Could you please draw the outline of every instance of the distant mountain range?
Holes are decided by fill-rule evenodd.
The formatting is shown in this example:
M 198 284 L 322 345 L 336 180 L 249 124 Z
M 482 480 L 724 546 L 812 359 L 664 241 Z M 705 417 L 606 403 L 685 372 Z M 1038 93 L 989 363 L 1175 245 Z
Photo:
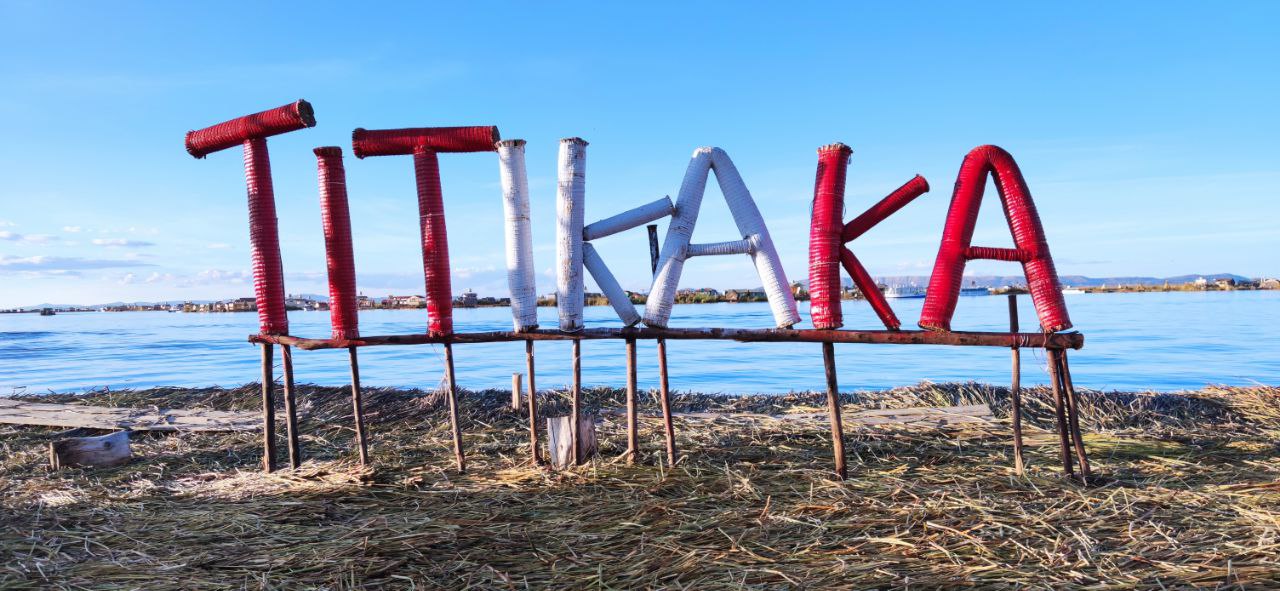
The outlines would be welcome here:
M 1219 279 L 1231 278 L 1238 282 L 1253 280 L 1251 278 L 1229 273 L 1216 273 L 1212 274 L 1192 274 L 1167 277 L 1129 276 L 1096 278 L 1079 275 L 1059 275 L 1061 285 L 1075 287 L 1099 287 L 1103 285 L 1162 285 L 1166 283 L 1173 285 L 1189 283 L 1201 277 L 1211 281 Z M 1007 276 L 965 276 L 963 285 L 967 287 L 973 285 L 979 287 L 1000 287 L 1026 284 L 1026 278 L 1022 275 L 1011 275 Z M 875 280 L 886 285 L 914 285 L 927 286 L 930 276 L 876 276 Z M 850 286 L 850 282 L 846 277 L 844 283 Z
M 1078 287 L 1097 287 L 1105 285 L 1162 285 L 1167 282 L 1172 285 L 1189 283 L 1201 277 L 1211 281 L 1229 278 L 1238 282 L 1254 280 L 1252 278 L 1229 273 L 1214 273 L 1212 274 L 1193 274 L 1165 277 L 1129 276 L 1097 278 L 1078 275 L 1061 275 L 1060 280 L 1063 286 Z M 44 308 L 62 309 L 77 308 L 97 308 L 133 305 L 178 304 L 189 302 L 200 304 L 214 301 L 206 300 L 170 300 L 155 302 L 115 302 L 89 305 L 44 303 L 19 307 L 23 310 L 38 310 Z M 963 286 L 992 287 L 1000 287 L 1025 284 L 1026 280 L 1023 275 L 993 276 L 965 276 Z M 876 281 L 889 286 L 913 285 L 928 286 L 929 276 L 875 276 Z M 328 302 L 328 296 L 317 294 L 291 294 L 291 297 L 309 299 L 321 302 Z M 808 289 L 808 281 L 806 277 L 797 281 Z M 848 277 L 844 277 L 842 283 L 847 286 L 852 284 Z
M 1211 281 L 1224 278 L 1231 278 L 1238 282 L 1245 281 L 1253 281 L 1253 278 L 1229 273 L 1217 273 L 1213 274 L 1194 274 L 1165 277 L 1129 276 L 1096 278 L 1078 275 L 1059 275 L 1062 286 L 1079 287 L 1099 287 L 1105 285 L 1163 285 L 1166 281 L 1171 285 L 1190 283 L 1201 277 Z M 1025 286 L 1026 279 L 1023 275 L 991 276 L 988 276 L 965 276 L 963 286 L 968 287 L 972 286 L 989 288 L 1012 286 Z M 903 276 L 873 276 L 878 283 L 890 286 L 903 286 L 914 285 L 925 287 L 929 282 L 929 275 Z M 852 286 L 852 280 L 842 273 L 842 285 Z M 805 278 L 797 281 L 807 289 L 809 281 Z

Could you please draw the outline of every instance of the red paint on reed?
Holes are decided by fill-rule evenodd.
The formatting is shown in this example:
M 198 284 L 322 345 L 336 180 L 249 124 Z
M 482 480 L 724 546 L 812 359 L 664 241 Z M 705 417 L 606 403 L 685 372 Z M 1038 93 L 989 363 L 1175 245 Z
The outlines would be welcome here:
M 452 335 L 452 298 L 447 235 L 437 153 L 445 152 L 473 152 L 496 151 L 496 143 L 499 139 L 498 129 L 493 126 L 472 126 L 468 127 L 441 127 L 370 130 L 356 128 L 352 135 L 353 151 L 357 157 L 413 154 L 419 209 L 422 252 L 430 335 Z
M 355 156 L 362 159 L 368 156 L 408 155 L 422 149 L 434 152 L 473 152 L 496 151 L 496 142 L 500 139 L 497 126 L 470 126 L 468 127 L 443 127 L 370 130 L 360 128 L 354 129 L 352 141 Z
M 244 141 L 244 159 L 248 199 L 251 253 L 255 297 L 261 332 L 265 334 L 288 334 L 282 266 L 279 247 L 278 228 L 269 158 L 265 138 L 254 138 Z
M 894 331 L 899 330 L 901 323 L 875 282 L 865 268 L 848 248 L 842 246 L 840 250 L 841 262 L 855 284 L 871 306 L 886 328 Z
M 820 148 L 811 224 L 810 245 L 810 286 L 811 315 L 815 329 L 835 329 L 842 325 L 839 266 L 843 266 L 888 330 L 898 330 L 901 324 L 871 276 L 845 244 L 855 239 L 930 189 L 927 181 L 922 176 L 916 176 L 846 224 L 841 224 L 848 158 L 853 151 L 843 144 L 837 143 Z
M 452 334 L 452 296 L 448 245 L 438 161 L 436 152 L 422 148 L 413 152 L 420 218 L 420 225 L 426 300 L 429 318 L 428 333 L 435 335 Z
M 322 224 L 325 242 L 327 268 L 329 281 L 329 301 L 332 335 L 336 339 L 351 339 L 359 337 L 358 310 L 350 217 L 342 150 L 338 147 L 321 147 L 314 150 L 318 166 Z
M 818 149 L 818 162 L 811 216 L 811 225 L 809 257 L 809 289 L 811 318 L 815 329 L 836 329 L 842 327 L 842 317 L 840 285 L 841 237 L 845 187 L 848 161 L 852 151 L 847 145 L 836 143 Z
M 920 327 L 931 330 L 947 331 L 959 297 L 966 262 L 974 257 L 1021 261 L 1032 301 L 1044 332 L 1056 332 L 1072 327 L 1042 225 L 1025 180 L 1012 156 L 998 146 L 986 145 L 973 149 L 963 160 L 956 183 L 941 243 L 919 322 Z M 998 249 L 986 247 L 970 247 L 987 178 L 990 173 L 995 173 L 995 182 L 1016 249 Z
M 841 242 L 846 243 L 855 239 L 918 197 L 929 191 L 930 187 L 927 181 L 924 177 L 917 175 L 845 225 L 841 235 Z
M 189 131 L 185 138 L 185 145 L 188 152 L 196 158 L 203 158 L 208 154 L 239 145 L 250 139 L 267 137 L 315 125 L 314 113 L 310 104 L 303 99 L 290 104 L 224 122 L 196 131 Z

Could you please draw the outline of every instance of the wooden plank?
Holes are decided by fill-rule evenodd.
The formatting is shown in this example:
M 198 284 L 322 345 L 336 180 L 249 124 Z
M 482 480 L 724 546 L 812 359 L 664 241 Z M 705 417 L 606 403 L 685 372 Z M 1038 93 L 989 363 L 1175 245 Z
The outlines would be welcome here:
M 994 420 L 990 408 L 984 404 L 944 407 L 913 407 L 897 409 L 873 409 L 856 412 L 843 416 L 844 425 L 895 425 L 942 426 L 965 423 L 988 423 Z M 792 413 L 780 414 L 696 412 L 692 413 L 672 413 L 678 417 L 695 419 L 746 418 L 778 420 L 813 420 L 826 419 L 828 415 L 824 413 Z M 607 414 L 623 414 L 623 409 L 608 409 L 601 412 Z
M 5 398 L 0 398 L 0 424 L 11 424 L 41 426 L 74 427 L 111 430 L 124 429 L 139 431 L 252 431 L 260 428 L 260 416 L 258 412 L 244 411 L 222 411 L 203 409 L 118 408 L 68 404 L 43 403 Z

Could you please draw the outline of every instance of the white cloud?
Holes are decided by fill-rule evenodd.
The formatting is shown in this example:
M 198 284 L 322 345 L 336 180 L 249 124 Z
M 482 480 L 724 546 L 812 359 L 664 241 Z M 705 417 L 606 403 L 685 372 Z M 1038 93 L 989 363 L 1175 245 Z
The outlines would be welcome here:
M 88 259 L 77 257 L 60 257 L 40 255 L 25 257 L 19 257 L 0 255 L 0 274 L 26 274 L 35 273 L 53 275 L 67 275 L 78 274 L 78 271 L 92 269 L 124 268 L 150 266 L 146 263 L 134 261 L 99 259 Z
M 114 248 L 115 247 L 138 248 L 154 246 L 152 242 L 119 238 L 113 239 L 108 239 L 100 238 L 91 240 L 94 245 Z
M 16 225 L 12 222 L 7 220 L 0 220 L 0 227 L 12 227 Z
M 241 285 L 251 283 L 252 277 L 247 271 L 231 271 L 216 269 L 206 269 L 193 276 L 182 277 L 177 282 L 178 287 L 192 287 L 214 285 Z
M 72 233 L 78 233 L 82 231 L 82 226 L 65 226 L 61 229 L 65 232 Z
M 34 234 L 26 235 L 10 231 L 0 231 L 0 240 L 24 243 L 27 244 L 44 244 L 56 240 L 56 237 L 43 234 Z
M 135 283 L 136 279 L 136 275 L 133 273 L 127 273 L 118 280 L 118 283 L 122 285 L 126 285 Z

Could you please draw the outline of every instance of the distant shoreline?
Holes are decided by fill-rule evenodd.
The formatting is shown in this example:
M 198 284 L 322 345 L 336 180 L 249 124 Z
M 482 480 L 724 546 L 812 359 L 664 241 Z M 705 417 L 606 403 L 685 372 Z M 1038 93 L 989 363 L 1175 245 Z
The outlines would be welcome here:
M 1184 292 L 1193 293 L 1235 291 L 1280 291 L 1280 286 L 1265 287 L 1257 284 L 1231 284 L 1226 286 L 1210 283 L 1204 285 L 1186 284 L 1161 286 L 1145 285 L 1125 285 L 1089 287 L 1064 287 L 1063 294 L 1136 293 L 1153 293 Z M 183 305 L 171 304 L 140 304 L 131 306 L 99 307 L 86 306 L 50 308 L 55 313 L 113 312 L 173 312 L 196 313 L 229 313 L 256 312 L 256 307 L 228 309 L 183 309 Z M 679 295 L 676 300 L 676 304 L 753 303 L 768 302 L 763 296 L 737 299 L 727 299 L 720 295 L 712 296 L 704 290 L 695 290 L 690 293 Z M 509 301 L 504 298 L 494 303 L 482 303 L 474 305 L 461 305 L 455 300 L 454 308 L 509 308 Z M 990 288 L 988 295 L 1027 294 L 1027 289 L 1020 287 L 1007 288 Z M 364 306 L 359 310 L 410 310 L 427 308 L 424 304 L 416 306 Z M 608 300 L 599 294 L 588 294 L 584 306 L 609 306 Z M 328 303 L 316 301 L 316 307 L 287 306 L 288 311 L 328 311 Z M 0 309 L 0 314 L 41 314 L 41 308 Z M 845 291 L 841 299 L 846 301 L 866 299 L 854 291 Z M 555 307 L 554 298 L 541 298 L 538 302 L 538 307 Z M 633 294 L 632 304 L 645 305 L 645 299 L 642 294 Z M 797 294 L 797 301 L 809 301 L 808 293 Z M 979 294 L 965 297 L 983 297 Z

